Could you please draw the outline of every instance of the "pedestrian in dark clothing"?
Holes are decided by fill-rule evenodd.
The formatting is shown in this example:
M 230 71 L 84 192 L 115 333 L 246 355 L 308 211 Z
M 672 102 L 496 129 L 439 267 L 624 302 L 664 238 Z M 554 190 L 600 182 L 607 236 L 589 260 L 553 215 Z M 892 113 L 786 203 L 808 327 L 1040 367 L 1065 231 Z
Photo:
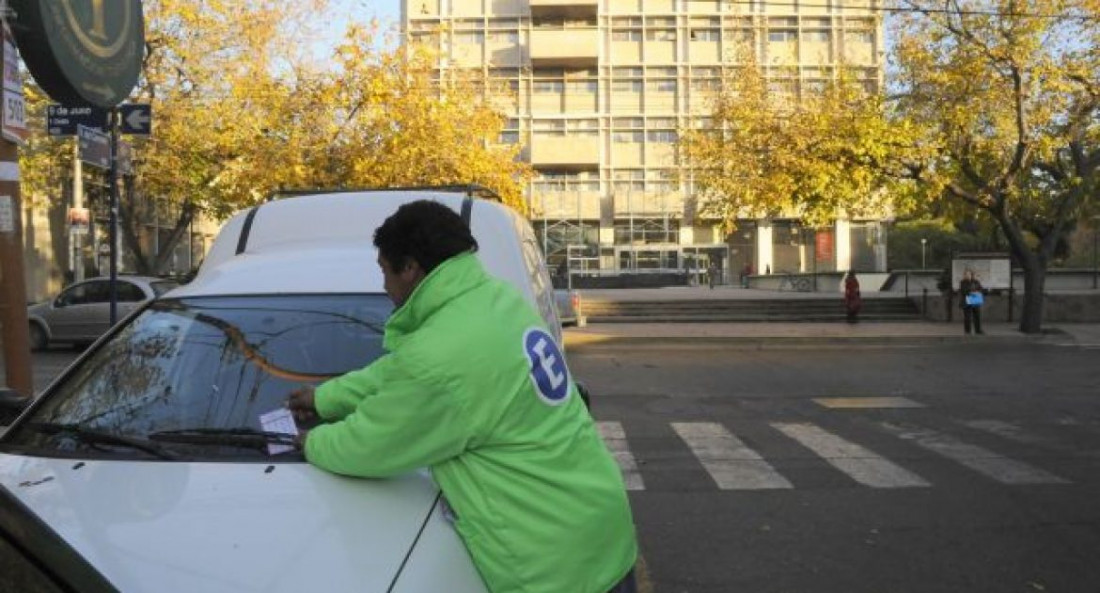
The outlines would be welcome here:
M 964 319 L 964 330 L 966 334 L 970 334 L 972 325 L 976 334 L 983 334 L 981 327 L 981 308 L 984 301 L 984 290 L 977 278 L 976 274 L 970 269 L 966 269 L 959 286 L 960 302 Z
M 712 289 L 714 288 L 718 278 L 719 269 L 715 263 L 711 262 L 709 266 L 707 271 L 709 288 Z
M 858 320 L 858 315 L 861 308 L 861 298 L 859 282 L 854 271 L 850 270 L 846 275 L 844 282 L 844 299 L 847 318 L 848 323 L 856 323 Z

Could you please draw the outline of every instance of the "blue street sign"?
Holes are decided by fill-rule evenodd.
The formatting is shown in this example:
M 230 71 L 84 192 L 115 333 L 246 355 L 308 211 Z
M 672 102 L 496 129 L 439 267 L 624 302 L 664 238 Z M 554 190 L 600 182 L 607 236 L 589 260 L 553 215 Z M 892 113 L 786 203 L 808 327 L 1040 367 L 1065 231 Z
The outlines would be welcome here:
M 47 105 L 47 129 L 50 136 L 77 136 L 77 126 L 81 125 L 103 131 L 107 131 L 108 117 L 108 110 L 96 107 L 87 106 L 69 107 L 55 104 Z
M 78 125 L 79 152 L 80 160 L 92 166 L 107 170 L 111 169 L 111 152 L 110 135 L 96 129 Z
M 152 124 L 152 112 L 151 105 L 147 104 L 123 104 L 118 107 L 120 116 L 120 132 L 124 134 L 143 135 L 150 135 Z

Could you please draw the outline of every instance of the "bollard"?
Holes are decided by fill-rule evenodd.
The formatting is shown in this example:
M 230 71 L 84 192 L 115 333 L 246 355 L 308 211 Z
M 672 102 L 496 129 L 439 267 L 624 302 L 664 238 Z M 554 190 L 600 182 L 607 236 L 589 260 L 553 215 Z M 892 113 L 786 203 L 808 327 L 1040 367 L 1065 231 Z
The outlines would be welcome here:
M 922 295 L 921 314 L 922 318 L 927 319 L 928 305 L 928 289 L 924 287 L 922 291 Z

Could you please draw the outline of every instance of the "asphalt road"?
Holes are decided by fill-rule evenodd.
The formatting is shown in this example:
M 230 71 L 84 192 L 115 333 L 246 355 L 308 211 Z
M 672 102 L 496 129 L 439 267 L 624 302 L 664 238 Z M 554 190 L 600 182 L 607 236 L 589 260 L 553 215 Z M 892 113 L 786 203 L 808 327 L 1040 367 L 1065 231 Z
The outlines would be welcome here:
M 569 352 L 571 371 L 592 388 L 594 413 L 626 473 L 644 556 L 643 591 L 662 593 L 798 592 L 803 593 L 1100 592 L 1100 371 L 1096 349 L 1025 343 L 977 343 L 884 348 L 880 346 L 725 347 L 682 343 L 595 346 Z M 35 355 L 36 388 L 40 389 L 78 353 L 68 349 Z
M 1096 350 L 1043 344 L 977 344 L 912 348 L 859 347 L 762 349 L 647 345 L 571 351 L 571 371 L 592 388 L 595 417 L 622 439 L 609 440 L 635 489 L 630 492 L 652 590 L 662 593 L 795 592 L 1100 592 L 1100 372 Z

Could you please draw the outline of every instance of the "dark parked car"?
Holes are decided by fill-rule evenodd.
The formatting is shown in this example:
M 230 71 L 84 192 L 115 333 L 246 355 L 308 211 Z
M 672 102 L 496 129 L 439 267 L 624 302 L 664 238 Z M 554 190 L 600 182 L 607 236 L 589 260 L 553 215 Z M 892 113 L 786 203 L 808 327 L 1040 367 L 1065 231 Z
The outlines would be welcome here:
M 30 341 L 32 350 L 41 350 L 53 343 L 69 343 L 78 344 L 94 342 L 110 328 L 110 282 L 108 277 L 97 277 L 72 284 L 51 300 L 33 305 L 28 308 L 28 316 L 30 324 Z M 161 278 L 142 276 L 123 276 L 117 278 L 117 311 L 119 320 L 148 301 L 177 286 L 178 282 Z

